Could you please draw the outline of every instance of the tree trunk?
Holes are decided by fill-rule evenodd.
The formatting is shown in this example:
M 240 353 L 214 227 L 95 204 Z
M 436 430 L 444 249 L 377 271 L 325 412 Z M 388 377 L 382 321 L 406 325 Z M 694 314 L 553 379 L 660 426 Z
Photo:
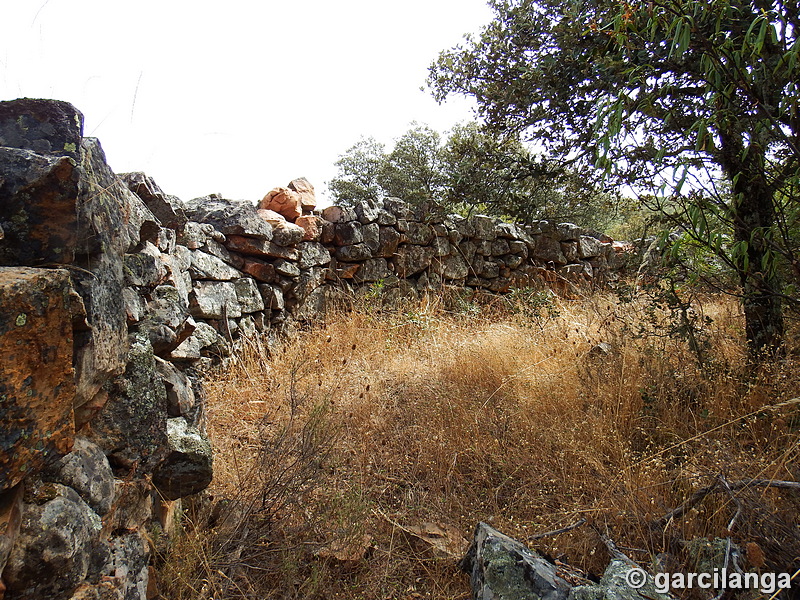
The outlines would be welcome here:
M 779 278 L 768 256 L 769 245 L 764 235 L 775 223 L 773 192 L 760 174 L 750 178 L 743 171 L 734 186 L 734 241 L 747 244 L 747 264 L 740 257 L 739 264 L 739 276 L 742 288 L 747 343 L 749 356 L 756 361 L 761 361 L 775 355 L 781 346 L 784 330 Z
M 746 245 L 746 262 L 743 255 L 734 256 L 742 289 L 747 344 L 749 357 L 756 362 L 761 362 L 775 355 L 781 348 L 784 331 L 780 280 L 769 256 L 769 245 L 766 237 L 775 225 L 774 191 L 766 179 L 766 161 L 762 145 L 752 140 L 746 152 L 743 132 L 726 131 L 720 134 L 722 143 L 720 162 L 732 183 L 733 192 L 732 211 L 734 242 Z

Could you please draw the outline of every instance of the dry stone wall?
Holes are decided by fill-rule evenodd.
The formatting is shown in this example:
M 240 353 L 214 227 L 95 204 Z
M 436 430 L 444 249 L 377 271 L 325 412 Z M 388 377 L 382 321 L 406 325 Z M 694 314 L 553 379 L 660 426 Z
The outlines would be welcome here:
M 312 185 L 303 178 L 271 191 L 257 204 L 213 195 L 185 202 L 164 192 L 144 173 L 113 174 L 98 141 L 82 135 L 83 116 L 69 103 L 25 99 L 0 103 L 0 519 L 0 598 L 109 598 L 136 600 L 155 597 L 157 588 L 150 562 L 154 530 L 169 533 L 182 499 L 202 491 L 212 479 L 212 452 L 204 427 L 203 392 L 199 375 L 217 359 L 229 355 L 240 336 L 262 334 L 274 345 L 291 333 L 296 323 L 320 318 L 332 303 L 378 288 L 387 303 L 446 288 L 497 293 L 540 282 L 563 286 L 600 283 L 614 275 L 625 259 L 621 244 L 570 224 L 543 223 L 526 228 L 478 215 L 466 218 L 392 199 L 317 211 Z

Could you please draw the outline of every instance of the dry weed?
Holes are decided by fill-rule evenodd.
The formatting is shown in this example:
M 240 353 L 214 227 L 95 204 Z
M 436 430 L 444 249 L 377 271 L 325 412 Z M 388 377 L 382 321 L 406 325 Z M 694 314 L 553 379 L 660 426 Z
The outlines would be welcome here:
M 751 553 L 760 568 L 785 572 L 800 556 L 796 517 L 800 500 L 796 492 L 747 486 L 730 495 L 716 490 L 675 518 L 661 519 L 701 488 L 718 481 L 737 482 L 748 478 L 794 480 L 800 475 L 797 404 L 782 404 L 798 396 L 799 371 L 793 359 L 749 373 L 741 349 L 741 318 L 732 301 L 708 298 L 697 308 L 713 320 L 706 330 L 709 361 L 699 366 L 683 339 L 663 335 L 657 323 L 666 317 L 640 301 L 625 303 L 601 294 L 570 302 L 537 293 L 482 306 L 462 300 L 456 311 L 437 298 L 398 310 L 364 310 L 333 315 L 324 326 L 306 332 L 281 352 L 270 356 L 252 339 L 229 369 L 209 381 L 208 423 L 215 450 L 214 512 L 178 541 L 161 572 L 167 598 L 468 598 L 468 580 L 454 567 L 458 538 L 437 549 L 415 533 L 431 525 L 467 536 L 481 519 L 553 556 L 594 574 L 602 573 L 609 557 L 596 531 L 607 532 L 623 550 L 645 565 L 665 551 L 686 562 L 685 541 L 700 537 L 727 537 L 731 518 L 739 512 L 731 536 Z M 583 520 L 589 524 L 561 535 L 536 539 L 536 535 Z

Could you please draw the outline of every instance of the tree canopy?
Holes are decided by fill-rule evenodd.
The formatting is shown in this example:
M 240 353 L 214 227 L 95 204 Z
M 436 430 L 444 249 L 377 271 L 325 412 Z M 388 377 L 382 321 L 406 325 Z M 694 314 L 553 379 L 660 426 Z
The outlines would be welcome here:
M 797 236 L 800 123 L 798 119 L 799 20 L 796 2 L 725 0 L 654 0 L 635 4 L 617 0 L 491 0 L 497 17 L 474 39 L 441 54 L 430 70 L 429 85 L 438 100 L 455 93 L 476 97 L 481 115 L 494 131 L 521 134 L 545 147 L 551 156 L 596 168 L 609 182 L 660 188 L 654 198 L 670 197 L 668 216 L 691 237 L 708 247 L 739 274 L 750 349 L 754 354 L 779 346 L 783 332 L 782 303 L 797 304 L 797 297 L 786 290 L 778 272 L 797 277 Z
M 387 152 L 384 146 L 372 138 L 363 138 L 340 156 L 337 162 L 338 174 L 328 185 L 338 203 L 347 204 L 388 196 L 400 197 L 414 204 L 431 202 L 451 210 L 466 212 L 473 210 L 525 222 L 547 219 L 577 222 L 587 227 L 604 228 L 613 212 L 611 198 L 587 184 L 584 175 L 534 153 L 514 136 L 501 136 L 485 132 L 476 122 L 458 125 L 443 136 L 426 125 L 413 123 L 407 132 L 397 139 L 392 150 Z

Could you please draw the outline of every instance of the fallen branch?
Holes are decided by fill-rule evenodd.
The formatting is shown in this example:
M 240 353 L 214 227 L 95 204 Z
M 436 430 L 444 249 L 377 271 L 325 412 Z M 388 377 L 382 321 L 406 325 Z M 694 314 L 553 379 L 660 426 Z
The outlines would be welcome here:
M 731 521 L 729 528 L 733 526 L 740 513 L 739 504 L 733 495 L 732 491 L 752 487 L 770 487 L 800 491 L 800 483 L 787 481 L 767 479 L 747 479 L 731 482 L 718 478 L 714 483 L 698 490 L 688 499 L 678 507 L 671 510 L 661 517 L 651 523 L 651 528 L 663 528 L 671 521 L 679 518 L 705 499 L 709 494 L 720 491 L 724 491 L 730 494 L 737 507 L 737 513 Z
M 529 539 L 536 540 L 565 533 L 575 529 L 585 524 L 588 521 L 584 518 L 581 518 L 579 521 L 569 526 L 559 529 L 531 536 Z

